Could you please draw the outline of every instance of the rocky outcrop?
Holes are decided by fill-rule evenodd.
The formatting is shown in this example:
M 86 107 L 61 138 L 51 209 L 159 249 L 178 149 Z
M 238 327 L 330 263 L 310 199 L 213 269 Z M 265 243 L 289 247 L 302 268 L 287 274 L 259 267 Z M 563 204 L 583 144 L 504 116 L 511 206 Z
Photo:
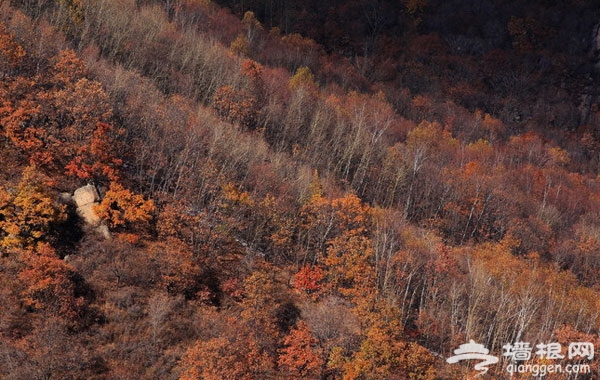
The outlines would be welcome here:
M 98 191 L 94 185 L 89 184 L 75 190 L 72 198 L 77 208 L 78 215 L 83 219 L 86 224 L 93 226 L 97 226 L 100 224 L 101 220 L 93 209 L 95 205 L 99 204 L 100 198 Z
M 99 233 L 106 238 L 110 238 L 110 234 L 107 226 L 102 221 L 95 211 L 94 206 L 99 204 L 100 200 L 100 196 L 95 186 L 91 184 L 89 184 L 75 190 L 74 194 L 64 193 L 60 194 L 60 201 L 66 204 L 72 204 L 76 209 L 77 214 L 83 221 L 87 227 L 92 229 Z

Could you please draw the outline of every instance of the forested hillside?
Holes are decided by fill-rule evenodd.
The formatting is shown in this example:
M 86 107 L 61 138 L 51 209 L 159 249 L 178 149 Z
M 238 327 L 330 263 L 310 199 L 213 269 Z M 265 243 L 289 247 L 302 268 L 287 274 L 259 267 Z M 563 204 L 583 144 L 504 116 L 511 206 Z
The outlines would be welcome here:
M 438 1 L 432 0 L 290 1 L 129 0 L 0 0 L 0 297 L 0 379 L 467 379 L 479 374 L 474 362 L 446 363 L 458 347 L 473 339 L 501 360 L 478 379 L 532 379 L 532 374 L 509 374 L 505 345 L 520 342 L 561 344 L 563 357 L 551 363 L 573 364 L 566 350 L 572 342 L 600 343 L 600 101 L 597 93 L 600 9 L 594 1 Z M 543 379 L 597 379 L 600 375 L 598 354 L 577 361 L 590 367 L 589 374 L 548 373 Z M 549 359 L 534 354 L 522 364 L 547 365 Z

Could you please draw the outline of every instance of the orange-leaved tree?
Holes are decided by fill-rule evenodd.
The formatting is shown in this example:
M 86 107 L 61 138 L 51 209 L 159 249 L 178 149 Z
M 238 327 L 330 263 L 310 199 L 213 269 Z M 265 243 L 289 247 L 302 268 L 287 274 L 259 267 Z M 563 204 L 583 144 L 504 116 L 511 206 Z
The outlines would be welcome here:
M 155 207 L 152 200 L 145 200 L 143 196 L 123 187 L 120 183 L 113 181 L 100 204 L 94 208 L 99 217 L 105 221 L 109 227 L 115 229 L 140 226 L 144 226 L 152 220 Z
M 321 290 L 323 286 L 323 282 L 325 278 L 325 273 L 321 267 L 312 265 L 304 265 L 293 277 L 293 287 L 298 290 L 305 292 L 309 294 L 317 293 Z
M 232 123 L 238 123 L 242 126 L 251 129 L 255 128 L 259 110 L 257 98 L 248 91 L 244 89 L 237 89 L 227 85 L 221 87 L 215 91 L 213 98 L 213 106 L 217 113 L 222 119 Z
M 66 166 L 67 174 L 74 175 L 80 178 L 85 179 L 93 178 L 98 179 L 107 179 L 111 181 L 117 181 L 119 178 L 119 171 L 122 161 L 119 157 L 119 139 L 124 133 L 124 129 L 116 129 L 110 124 L 98 122 L 89 143 L 79 148 L 77 154 Z
M 26 55 L 25 51 L 15 40 L 13 35 L 7 31 L 4 25 L 0 23 L 0 72 L 7 71 L 17 68 Z
M 48 243 L 39 243 L 34 250 L 22 251 L 22 260 L 26 266 L 19 274 L 19 278 L 24 284 L 25 288 L 22 292 L 23 301 L 25 305 L 37 311 L 44 311 L 52 314 L 70 319 L 75 318 L 79 315 L 84 302 L 83 298 L 76 296 L 73 278 L 76 270 L 59 257 Z
M 316 379 L 320 378 L 323 367 L 324 361 L 322 357 L 322 350 L 319 346 L 318 341 L 311 332 L 309 327 L 302 319 L 289 333 L 284 340 L 284 348 L 279 350 L 278 364 L 285 373 L 289 375 L 289 378 Z
M 435 379 L 434 358 L 428 350 L 416 343 L 408 342 L 403 339 L 399 309 L 383 301 L 377 304 L 370 312 L 368 316 L 364 314 L 363 319 L 368 327 L 360 348 L 343 366 L 344 374 L 344 379 L 406 379 L 431 380 Z
M 158 264 L 161 277 L 161 283 L 164 289 L 171 295 L 182 294 L 189 298 L 195 298 L 200 289 L 200 285 L 199 281 L 202 273 L 202 260 L 194 254 L 190 246 L 179 239 L 174 237 L 166 237 L 165 240 L 150 245 L 149 250 Z
M 268 374 L 272 371 L 272 358 L 261 348 L 251 331 L 232 317 L 226 321 L 228 329 L 216 337 L 205 339 L 199 339 L 186 350 L 179 363 L 182 370 L 179 380 L 194 380 L 198 379 L 211 380 L 248 380 L 264 378 L 268 378 Z

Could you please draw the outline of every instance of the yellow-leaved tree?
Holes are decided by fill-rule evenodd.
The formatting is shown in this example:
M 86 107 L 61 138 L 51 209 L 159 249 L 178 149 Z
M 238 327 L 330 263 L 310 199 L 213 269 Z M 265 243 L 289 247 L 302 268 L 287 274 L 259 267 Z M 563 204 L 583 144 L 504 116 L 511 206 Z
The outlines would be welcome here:
M 152 220 L 155 207 L 152 200 L 145 200 L 143 196 L 135 193 L 125 188 L 119 182 L 111 182 L 109 189 L 106 193 L 101 203 L 94 208 L 99 217 L 105 221 L 111 229 L 121 229 L 138 227 L 148 223 Z
M 65 207 L 57 203 L 54 199 L 47 184 L 48 178 L 36 171 L 35 167 L 29 166 L 24 169 L 21 180 L 15 190 L 0 188 L 0 246 L 5 248 L 26 247 L 33 246 L 38 242 L 46 240 L 53 227 L 66 219 Z

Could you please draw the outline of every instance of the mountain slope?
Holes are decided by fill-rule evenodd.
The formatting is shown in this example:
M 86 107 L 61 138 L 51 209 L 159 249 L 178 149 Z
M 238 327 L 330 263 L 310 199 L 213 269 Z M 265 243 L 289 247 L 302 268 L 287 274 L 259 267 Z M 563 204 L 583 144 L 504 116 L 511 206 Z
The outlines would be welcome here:
M 368 76 L 359 60 L 344 58 L 300 35 L 269 31 L 249 12 L 241 21 L 225 10 L 207 1 L 56 1 L 1 4 L 0 31 L 0 140 L 5 164 L 0 172 L 1 289 L 7 306 L 0 312 L 1 378 L 117 379 L 144 378 L 287 378 L 456 379 L 474 373 L 469 367 L 444 363 L 456 347 L 474 338 L 500 357 L 503 344 L 518 342 L 598 342 L 599 216 L 596 141 L 592 129 L 580 126 L 557 144 L 541 124 L 516 126 L 493 113 L 472 109 L 450 91 L 433 95 Z M 85 183 L 94 183 L 103 199 L 94 210 L 110 231 L 110 238 L 96 232 L 79 217 L 72 204 L 58 201 Z M 432 34 L 413 36 L 406 44 L 422 59 L 415 68 L 426 79 L 452 56 L 430 58 L 428 53 L 447 44 Z M 504 362 L 490 370 L 489 378 L 508 378 Z M 598 359 L 585 363 L 598 372 Z

